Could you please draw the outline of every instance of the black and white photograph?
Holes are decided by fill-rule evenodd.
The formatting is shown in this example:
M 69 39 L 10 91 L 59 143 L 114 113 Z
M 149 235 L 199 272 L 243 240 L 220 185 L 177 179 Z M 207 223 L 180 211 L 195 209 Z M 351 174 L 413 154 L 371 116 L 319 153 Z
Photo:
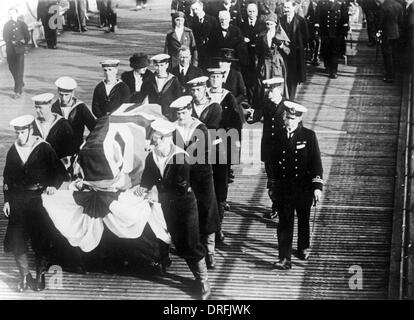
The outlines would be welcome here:
M 152 312 L 156 319 L 212 318 L 260 318 L 257 302 L 283 300 L 414 300 L 414 0 L 1 0 L 0 5 L 0 220 L 0 300 L 154 300 L 162 303 Z M 206 303 L 185 306 L 184 302 Z

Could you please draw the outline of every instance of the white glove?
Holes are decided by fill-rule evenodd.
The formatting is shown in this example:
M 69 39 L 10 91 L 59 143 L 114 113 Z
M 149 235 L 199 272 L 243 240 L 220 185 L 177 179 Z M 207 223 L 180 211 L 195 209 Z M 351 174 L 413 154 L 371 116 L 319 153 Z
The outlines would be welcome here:
M 3 212 L 7 218 L 9 217 L 10 213 L 10 207 L 9 202 L 5 202 L 7 203 L 4 203 Z

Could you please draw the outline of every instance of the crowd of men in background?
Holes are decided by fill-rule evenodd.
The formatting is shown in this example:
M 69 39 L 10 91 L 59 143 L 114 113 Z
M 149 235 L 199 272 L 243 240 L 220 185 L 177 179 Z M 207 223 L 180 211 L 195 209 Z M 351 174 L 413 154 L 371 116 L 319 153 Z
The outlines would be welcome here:
M 346 39 L 349 29 L 349 2 L 334 0 L 312 1 L 236 1 L 226 0 L 218 1 L 171 1 L 172 30 L 166 34 L 164 52 L 148 58 L 147 54 L 135 53 L 130 58 L 131 70 L 118 77 L 119 60 L 105 60 L 101 64 L 105 80 L 98 83 L 93 93 L 91 110 L 75 96 L 76 80 L 63 76 L 56 81 L 59 98 L 54 102 L 54 94 L 48 93 L 34 97 L 36 120 L 31 123 L 15 122 L 16 131 L 29 129 L 30 133 L 47 141 L 65 166 L 68 178 L 72 175 L 71 164 L 83 141 L 85 128 L 93 130 L 96 122 L 117 110 L 123 103 L 158 104 L 167 121 L 153 123 L 155 154 L 147 159 L 139 195 L 146 195 L 154 185 L 163 195 L 160 200 L 173 241 L 179 255 L 185 258 L 197 281 L 200 297 L 204 299 L 210 297 L 207 269 L 215 269 L 215 246 L 225 240 L 222 227 L 225 210 L 231 209 L 227 203 L 228 185 L 235 179 L 231 164 L 237 164 L 240 156 L 240 138 L 243 124 L 263 121 L 263 130 L 261 160 L 265 163 L 272 209 L 265 217 L 272 219 L 279 213 L 278 237 L 279 245 L 279 260 L 275 267 L 286 270 L 291 268 L 294 210 L 298 212 L 298 257 L 303 260 L 309 259 L 309 225 L 310 207 L 320 200 L 323 184 L 321 159 L 315 132 L 304 127 L 301 120 L 306 108 L 295 102 L 297 85 L 306 81 L 307 63 L 317 66 L 322 59 L 329 79 L 338 78 L 338 64 L 346 49 Z M 394 61 L 400 38 L 408 39 L 414 35 L 408 26 L 412 22 L 412 0 L 403 5 L 396 0 L 380 0 L 376 3 L 366 0 L 362 4 L 367 17 L 369 46 L 376 42 L 381 44 L 386 71 L 383 81 L 392 83 L 394 76 Z M 172 154 L 176 157 L 180 152 L 173 146 L 178 140 L 185 149 L 198 140 L 193 136 L 195 127 L 205 133 L 205 139 L 209 141 L 208 129 L 235 130 L 239 138 L 229 141 L 224 160 L 204 165 L 171 167 L 175 178 L 164 176 L 165 160 Z M 11 28 L 5 28 L 9 66 L 21 93 L 23 71 L 16 72 L 11 59 L 20 53 L 15 48 L 28 41 L 25 32 L 16 33 L 13 14 Z M 28 286 L 27 260 L 21 257 L 25 250 L 19 238 L 19 229 L 14 226 L 8 237 L 8 249 L 13 251 L 22 274 L 21 290 Z M 9 200 L 13 190 L 38 191 L 47 186 L 46 181 L 36 181 L 32 175 L 28 190 L 9 171 L 5 170 L 11 176 L 5 177 L 5 189 Z M 44 270 L 40 253 L 36 289 L 44 289 Z M 214 147 L 220 157 L 220 139 L 213 139 L 206 151 L 206 158 Z M 115 30 L 117 15 L 105 19 L 110 32 Z M 20 137 L 19 145 L 38 141 Z M 56 47 L 55 40 L 47 37 L 48 47 Z M 17 157 L 17 152 L 6 163 L 6 170 Z M 78 28 L 86 30 L 86 26 L 78 16 Z M 16 203 L 11 203 L 7 211 L 8 216 Z M 151 60 L 154 71 L 148 69 Z

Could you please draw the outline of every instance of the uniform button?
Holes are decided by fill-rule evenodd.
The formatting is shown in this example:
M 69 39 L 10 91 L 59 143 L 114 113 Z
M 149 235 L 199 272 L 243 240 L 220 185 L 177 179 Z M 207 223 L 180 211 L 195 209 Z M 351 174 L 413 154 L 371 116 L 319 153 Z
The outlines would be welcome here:
M 295 151 L 295 154 L 297 154 L 297 151 Z
M 285 159 L 282 159 L 282 161 L 285 161 Z
M 272 133 L 272 136 L 274 136 L 274 133 Z
M 296 177 L 298 177 L 298 174 L 295 174 Z
M 285 175 L 282 175 L 283 178 L 285 178 Z
M 285 152 L 287 151 L 283 151 L 283 154 L 287 153 Z
M 285 170 L 285 167 L 283 167 L 283 170 Z
M 295 169 L 297 169 L 299 168 L 295 166 Z
M 299 160 L 295 159 L 295 163 L 296 162 Z
M 274 128 L 274 125 L 272 125 L 272 128 Z

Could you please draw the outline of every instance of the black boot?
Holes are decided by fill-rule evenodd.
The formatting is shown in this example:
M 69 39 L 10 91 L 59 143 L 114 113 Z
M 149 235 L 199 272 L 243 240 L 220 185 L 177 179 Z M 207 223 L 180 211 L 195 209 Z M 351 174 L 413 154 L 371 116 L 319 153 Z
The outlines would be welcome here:
M 34 291 L 43 291 L 45 288 L 45 272 L 37 272 L 35 283 Z
M 187 261 L 187 263 L 195 278 L 195 289 L 197 296 L 200 300 L 207 300 L 211 295 L 211 290 L 210 285 L 208 279 L 208 274 L 206 262 L 204 258 L 199 261 L 195 263 Z

